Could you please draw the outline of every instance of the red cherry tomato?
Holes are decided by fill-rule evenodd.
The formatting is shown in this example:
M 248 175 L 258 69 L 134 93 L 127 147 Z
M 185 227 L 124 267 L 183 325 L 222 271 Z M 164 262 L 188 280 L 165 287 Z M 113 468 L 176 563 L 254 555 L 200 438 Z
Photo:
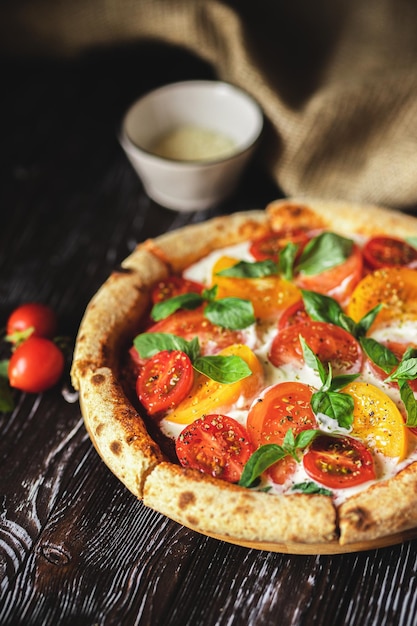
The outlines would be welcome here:
M 285 310 L 279 319 L 278 326 L 278 330 L 280 331 L 287 327 L 307 321 L 311 319 L 308 315 L 305 309 L 304 302 L 301 300 L 299 300 Z
M 6 332 L 8 336 L 23 332 L 33 328 L 31 335 L 40 337 L 53 338 L 56 332 L 57 326 L 57 318 L 55 313 L 49 306 L 38 303 L 26 303 L 15 309 L 11 314 L 7 322 Z
M 304 468 L 308 475 L 314 480 L 327 487 L 334 489 L 348 488 L 375 479 L 376 475 L 372 454 L 364 444 L 358 440 L 350 437 L 340 437 L 321 435 L 314 440 L 303 457 Z
M 363 254 L 365 261 L 371 269 L 377 269 L 389 266 L 400 266 L 417 267 L 417 249 L 408 244 L 405 240 L 398 238 L 386 236 L 377 236 L 368 240 L 363 247 Z
M 56 384 L 61 377 L 63 372 L 65 363 L 63 353 L 51 340 L 41 337 L 35 337 L 31 336 L 18 347 L 13 353 L 9 362 L 8 371 L 9 382 L 12 387 L 31 393 L 39 393 L 48 389 Z
M 138 397 L 149 414 L 153 415 L 175 407 L 185 398 L 192 388 L 193 380 L 193 368 L 189 357 L 184 352 L 177 350 L 170 351 L 164 350 L 156 354 L 147 361 L 138 376 L 136 387 Z
M 292 382 L 282 382 L 268 389 L 261 399 L 254 402 L 248 414 L 247 423 L 248 434 L 255 447 L 271 443 L 282 445 L 287 432 L 290 428 L 295 436 L 304 430 L 317 428 L 317 422 L 310 404 L 313 389 L 304 383 Z M 281 484 L 295 471 L 296 461 L 291 457 L 286 457 L 272 466 L 268 471 L 274 482 Z
M 358 341 L 349 333 L 340 327 L 329 323 L 310 320 L 300 324 L 290 326 L 277 333 L 272 343 L 269 358 L 273 365 L 279 367 L 288 363 L 303 362 L 303 353 L 300 338 L 300 334 L 322 363 L 331 363 L 334 374 L 350 374 L 359 373 L 362 367 L 363 359 L 362 349 Z
M 275 232 L 253 241 L 250 246 L 249 251 L 257 261 L 261 261 L 269 259 L 278 260 L 280 252 L 285 248 L 288 243 L 294 243 L 300 247 L 298 247 L 297 256 L 301 254 L 303 248 L 309 240 L 309 235 L 302 229 L 289 229 Z
M 170 333 L 181 337 L 189 341 L 198 336 L 200 344 L 201 352 L 204 355 L 216 353 L 228 346 L 237 343 L 244 343 L 244 335 L 242 332 L 229 330 L 213 324 L 208 319 L 204 317 L 202 307 L 194 310 L 181 310 L 158 322 L 148 329 L 147 332 Z
M 362 277 L 363 269 L 363 258 L 361 249 L 355 243 L 352 248 L 352 252 L 346 261 L 330 269 L 314 275 L 308 275 L 301 272 L 296 278 L 296 283 L 300 288 L 331 296 L 343 305 L 352 292 L 359 281 Z
M 233 418 L 225 415 L 206 415 L 187 426 L 181 433 L 176 443 L 177 456 L 182 466 L 196 469 L 200 471 L 233 483 L 238 482 L 241 476 L 244 466 L 255 449 L 248 438 L 248 434 L 243 426 Z
M 187 293 L 196 293 L 201 294 L 204 288 L 202 284 L 196 282 L 179 276 L 172 275 L 157 282 L 152 291 L 151 298 L 153 303 L 155 304 L 159 302 L 167 300 L 175 296 Z

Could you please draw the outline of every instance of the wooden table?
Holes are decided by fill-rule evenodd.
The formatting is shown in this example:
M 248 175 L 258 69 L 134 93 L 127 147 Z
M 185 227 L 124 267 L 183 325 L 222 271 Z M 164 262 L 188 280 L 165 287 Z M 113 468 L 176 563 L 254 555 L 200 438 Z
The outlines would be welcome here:
M 417 625 L 417 541 L 373 551 L 333 556 L 297 556 L 246 549 L 199 535 L 142 506 L 112 475 L 96 453 L 86 433 L 77 400 L 68 388 L 57 388 L 40 395 L 15 394 L 16 410 L 0 417 L 0 625 L 52 625 L 232 625 Z M 114 267 L 144 238 L 222 213 L 260 207 L 281 194 L 255 160 L 235 197 L 217 210 L 180 215 L 155 205 L 146 196 L 117 142 L 118 123 L 130 102 L 146 90 L 172 80 L 211 77 L 211 69 L 183 52 L 147 45 L 129 49 L 94 51 L 72 61 L 2 59 L 2 137 L 0 257 L 1 261 L 0 300 L 2 325 L 15 305 L 35 299 L 52 305 L 59 314 L 61 334 L 74 338 L 86 304 Z

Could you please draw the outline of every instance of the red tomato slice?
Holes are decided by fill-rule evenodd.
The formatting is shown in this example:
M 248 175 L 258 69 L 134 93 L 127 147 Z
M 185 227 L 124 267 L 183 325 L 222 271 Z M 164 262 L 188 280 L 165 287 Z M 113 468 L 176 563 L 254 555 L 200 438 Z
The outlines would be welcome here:
M 259 261 L 270 259 L 277 261 L 280 253 L 288 243 L 294 243 L 299 246 L 297 253 L 297 257 L 301 253 L 304 247 L 309 240 L 309 235 L 303 229 L 289 229 L 275 232 L 253 241 L 250 246 L 249 251 L 256 260 Z
M 183 467 L 198 469 L 200 471 L 233 483 L 238 482 L 241 476 L 244 466 L 253 452 L 254 448 L 244 427 L 234 419 L 225 415 L 206 415 L 186 427 L 181 433 L 176 442 L 176 448 L 178 459 Z
M 196 293 L 201 294 L 204 288 L 202 284 L 187 279 L 180 276 L 173 275 L 159 281 L 157 282 L 152 291 L 151 298 L 153 303 L 155 304 L 159 302 L 167 300 L 175 296 L 187 293 Z
M 49 339 L 41 337 L 31 336 L 18 347 L 13 353 L 10 359 L 8 367 L 8 376 L 10 384 L 13 387 L 29 393 L 40 393 L 50 388 L 56 384 L 62 376 L 65 364 L 65 360 L 62 351 Z
M 292 429 L 294 436 L 305 430 L 317 428 L 317 422 L 310 404 L 313 389 L 304 383 L 290 382 L 284 382 L 270 387 L 261 398 L 254 402 L 248 414 L 247 423 L 248 434 L 255 447 L 271 443 L 282 444 L 288 430 Z M 268 471 L 274 482 L 281 484 L 295 471 L 296 461 L 290 457 L 286 457 L 272 466 Z
M 368 448 L 359 440 L 349 437 L 340 437 L 321 435 L 314 440 L 303 457 L 304 469 L 311 478 L 321 484 L 332 489 L 341 489 L 355 486 L 376 478 L 375 468 L 372 455 Z
M 165 319 L 158 322 L 148 329 L 147 332 L 170 333 L 181 337 L 189 341 L 197 336 L 200 343 L 201 352 L 203 355 L 214 354 L 228 346 L 237 343 L 245 343 L 243 333 L 239 331 L 234 331 L 212 324 L 208 319 L 204 317 L 202 307 L 191 311 L 181 310 L 176 312 Z
M 365 262 L 373 269 L 376 269 L 389 266 L 400 266 L 417 267 L 417 249 L 408 244 L 405 240 L 398 238 L 386 236 L 377 236 L 368 240 L 363 247 L 363 254 Z
M 331 296 L 341 304 L 345 304 L 348 298 L 362 277 L 363 269 L 363 258 L 361 249 L 355 243 L 352 248 L 352 253 L 345 262 L 330 269 L 315 275 L 307 275 L 301 272 L 296 278 L 295 281 L 300 288 Z
M 175 407 L 185 398 L 192 388 L 194 375 L 192 364 L 189 357 L 184 352 L 177 350 L 171 351 L 165 350 L 158 353 L 149 359 L 141 370 L 138 377 L 136 387 L 138 398 L 150 415 L 163 412 Z
M 359 342 L 349 333 L 340 327 L 329 323 L 310 320 L 300 324 L 290 326 L 277 333 L 272 343 L 269 358 L 274 366 L 279 367 L 286 364 L 303 362 L 303 352 L 299 336 L 301 335 L 323 364 L 331 363 L 334 374 L 351 374 L 360 372 L 363 361 L 363 353 Z
M 285 310 L 281 316 L 278 323 L 278 330 L 280 331 L 287 327 L 307 321 L 311 319 L 308 315 L 305 309 L 304 302 L 301 300 L 299 300 Z

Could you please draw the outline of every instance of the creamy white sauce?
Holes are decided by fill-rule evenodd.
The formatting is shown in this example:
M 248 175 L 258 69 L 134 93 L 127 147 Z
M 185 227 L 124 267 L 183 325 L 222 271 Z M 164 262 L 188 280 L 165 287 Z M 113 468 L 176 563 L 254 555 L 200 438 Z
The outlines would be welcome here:
M 216 131 L 191 125 L 185 125 L 173 129 L 159 137 L 150 147 L 150 151 L 154 154 L 168 159 L 182 161 L 204 161 L 215 160 L 227 157 L 234 153 L 236 149 L 235 141 L 230 137 Z

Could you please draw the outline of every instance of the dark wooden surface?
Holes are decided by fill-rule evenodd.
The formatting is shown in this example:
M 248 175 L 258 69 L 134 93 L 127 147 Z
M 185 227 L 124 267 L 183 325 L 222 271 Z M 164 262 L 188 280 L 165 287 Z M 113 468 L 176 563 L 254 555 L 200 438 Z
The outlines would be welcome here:
M 201 536 L 144 507 L 118 482 L 96 454 L 85 431 L 77 401 L 59 388 L 38 395 L 16 394 L 16 410 L 0 416 L 0 624 L 13 626 L 48 625 L 232 625 L 417 625 L 417 541 L 379 550 L 338 556 L 294 556 L 250 550 Z M 223 212 L 261 207 L 281 194 L 255 160 L 235 197 L 218 209 L 197 214 L 178 215 L 149 202 L 118 145 L 116 135 L 121 116 L 130 102 L 144 91 L 170 80 L 211 77 L 211 69 L 182 52 L 148 46 L 121 50 L 97 51 L 72 61 L 2 59 L 0 206 L 0 309 L 2 325 L 15 305 L 35 299 L 52 305 L 60 315 L 60 333 L 74 338 L 86 304 L 114 267 L 144 238 Z

